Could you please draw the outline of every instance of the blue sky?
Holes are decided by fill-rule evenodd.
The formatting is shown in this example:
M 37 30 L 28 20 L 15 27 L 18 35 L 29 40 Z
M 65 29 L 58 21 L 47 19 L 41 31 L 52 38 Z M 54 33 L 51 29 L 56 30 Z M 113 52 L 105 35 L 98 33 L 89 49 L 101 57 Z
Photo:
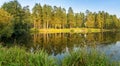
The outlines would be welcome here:
M 66 8 L 67 11 L 69 7 L 72 7 L 75 13 L 76 12 L 85 12 L 87 9 L 93 12 L 95 12 L 102 11 L 102 10 L 107 12 L 111 14 L 116 14 L 119 18 L 120 16 L 120 6 L 119 8 L 120 4 L 120 0 L 18 0 L 21 5 L 24 6 L 29 5 L 31 10 L 32 8 L 33 7 L 35 3 L 40 3 L 41 5 L 48 4 L 52 6 L 60 6 L 64 8 Z M 0 0 L 0 6 L 5 2 L 12 1 L 10 0 Z

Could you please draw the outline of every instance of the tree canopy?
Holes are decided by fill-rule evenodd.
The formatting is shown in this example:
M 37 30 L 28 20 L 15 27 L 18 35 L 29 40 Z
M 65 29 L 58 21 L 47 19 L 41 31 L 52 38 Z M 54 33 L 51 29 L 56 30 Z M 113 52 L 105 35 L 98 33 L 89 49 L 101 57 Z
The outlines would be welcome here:
M 21 36 L 22 36 L 26 37 L 25 36 L 29 35 L 30 32 L 29 32 L 32 19 L 31 21 L 31 14 L 29 8 L 29 6 L 21 7 L 21 4 L 16 0 L 8 2 L 7 2 L 3 4 L 1 8 L 5 10 L 7 12 L 12 15 L 12 21 L 9 23 L 12 24 L 13 31 L 12 36 L 11 38 L 15 40 L 16 41 L 17 39 L 18 41 Z M 5 15 L 7 16 L 2 18 L 5 19 L 8 17 L 9 17 L 9 15 Z M 7 25 L 6 24 L 5 28 L 9 27 Z M 4 19 L 3 21 L 5 21 Z M 8 21 L 10 21 L 9 19 Z
M 10 37 L 12 35 L 13 31 L 13 26 L 12 22 L 11 22 L 13 18 L 11 14 L 10 14 L 4 10 L 0 8 L 0 37 Z

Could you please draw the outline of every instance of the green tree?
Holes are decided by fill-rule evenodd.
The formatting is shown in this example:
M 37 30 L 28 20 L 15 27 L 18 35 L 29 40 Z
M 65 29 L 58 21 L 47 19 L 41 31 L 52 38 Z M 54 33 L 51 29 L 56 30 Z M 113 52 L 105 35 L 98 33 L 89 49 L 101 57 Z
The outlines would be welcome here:
M 111 29 L 111 26 L 110 28 L 112 21 L 112 16 L 109 15 L 106 20 L 106 25 L 105 23 L 106 29 Z
M 24 6 L 26 7 L 23 7 L 24 14 L 23 18 L 23 22 L 26 26 L 25 27 L 28 32 L 30 28 L 31 28 L 32 24 L 32 19 L 30 18 L 32 18 L 29 8 L 29 6 Z
M 2 7 L 2 8 L 12 15 L 13 15 L 13 20 L 12 20 L 14 31 L 12 35 L 12 38 L 16 40 L 13 40 L 16 42 L 17 39 L 22 36 L 29 34 L 28 24 L 29 20 L 27 19 L 31 19 L 27 16 L 29 16 L 27 12 L 29 11 L 25 10 L 25 8 L 23 9 L 17 0 L 13 0 L 15 1 L 11 1 L 3 4 Z
M 75 16 L 76 27 L 81 28 L 83 21 L 84 18 L 82 17 L 82 13 L 76 13 Z
M 53 15 L 51 16 L 53 16 L 52 20 L 53 18 L 53 23 L 55 28 L 61 28 L 61 22 L 62 24 L 61 19 L 61 7 L 57 8 L 59 7 L 54 6 Z
M 11 37 L 11 36 L 13 32 L 13 26 L 12 22 L 11 22 L 13 18 L 9 13 L 2 9 L 0 9 L 0 38 L 3 37 Z
M 85 27 L 85 14 L 84 13 L 80 13 L 80 18 L 81 22 L 79 23 L 80 25 L 80 27 Z
M 117 23 L 116 24 L 118 25 L 116 25 L 119 30 L 120 26 L 120 18 L 119 18 Z
M 42 8 L 40 4 L 36 3 L 32 10 L 32 15 L 33 21 L 32 19 L 33 23 L 33 27 L 36 29 L 39 29 L 43 27 L 42 24 Z
M 112 24 L 114 29 L 119 27 L 120 24 L 118 23 L 118 19 L 116 15 L 112 15 L 114 16 L 112 17 L 113 23 Z
M 11 1 L 3 4 L 2 8 L 12 15 L 13 15 L 13 19 L 14 17 L 13 22 L 14 30 L 14 34 L 17 35 L 21 33 L 21 29 L 20 31 L 19 28 L 21 26 L 19 26 L 21 22 L 19 21 L 21 21 L 20 17 L 21 13 L 20 15 L 21 11 L 21 5 L 15 0 L 13 1 Z
M 67 27 L 67 18 L 66 11 L 63 7 L 62 9 L 61 14 L 61 21 L 62 23 L 61 24 L 63 29 Z
M 75 13 L 75 17 L 76 27 L 79 27 L 79 24 L 77 23 L 80 23 L 80 17 L 79 13 Z
M 86 11 L 87 14 L 86 19 L 86 27 L 90 28 L 94 28 L 95 26 L 95 15 L 91 12 L 90 11 Z
M 103 24 L 104 20 L 103 22 L 104 16 L 102 16 L 101 12 L 99 12 L 96 17 L 96 27 L 102 29 L 103 28 Z
M 118 18 L 114 15 L 109 15 L 107 12 L 106 16 L 107 16 L 105 20 L 105 29 L 114 29 L 119 27 L 119 22 Z
M 43 16 L 43 28 L 47 28 L 47 29 L 52 25 L 50 23 L 52 22 L 51 18 L 52 14 L 51 11 L 52 13 L 52 7 L 48 5 L 45 4 L 43 7 L 43 12 L 42 10 Z
M 109 18 L 109 14 L 107 12 L 105 13 L 104 14 L 104 22 L 103 29 L 106 29 L 107 28 L 106 24 L 107 26 L 107 19 Z
M 75 27 L 75 22 L 74 17 L 74 13 L 71 7 L 68 9 L 67 19 L 68 27 L 71 28 Z

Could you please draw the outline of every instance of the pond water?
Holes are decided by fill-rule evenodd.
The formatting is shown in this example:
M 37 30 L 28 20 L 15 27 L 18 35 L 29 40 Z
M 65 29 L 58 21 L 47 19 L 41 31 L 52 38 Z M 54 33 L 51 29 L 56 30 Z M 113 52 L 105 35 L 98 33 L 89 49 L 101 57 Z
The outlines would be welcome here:
M 48 53 L 58 57 L 60 57 L 64 56 L 64 53 L 67 52 L 68 52 L 74 49 L 78 48 L 85 47 L 85 46 L 99 49 L 100 51 L 104 51 L 106 54 L 110 56 L 112 60 L 120 61 L 120 33 L 114 32 L 103 32 L 99 33 L 90 33 L 86 34 L 74 33 L 59 33 L 53 34 L 55 33 L 51 34 L 36 34 L 32 35 L 33 42 L 32 40 L 31 44 L 26 45 L 30 48 L 30 51 L 39 50 L 40 48 L 44 48 Z

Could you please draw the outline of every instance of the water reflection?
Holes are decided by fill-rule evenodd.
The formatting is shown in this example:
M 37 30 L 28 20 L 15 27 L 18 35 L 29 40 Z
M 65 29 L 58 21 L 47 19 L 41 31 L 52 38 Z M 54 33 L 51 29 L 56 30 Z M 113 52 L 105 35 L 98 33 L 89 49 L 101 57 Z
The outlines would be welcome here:
M 103 44 L 104 45 L 98 45 L 97 48 L 98 49 L 101 51 L 104 51 L 107 55 L 111 57 L 112 60 L 116 61 L 120 61 L 120 50 L 119 52 L 120 48 L 120 41 L 115 42 L 117 43 L 112 43 L 107 45 Z
M 32 35 L 33 42 L 34 43 L 30 46 L 35 50 L 42 48 L 43 48 L 50 54 L 56 55 L 62 53 L 70 51 L 76 47 L 82 47 L 87 46 L 96 47 L 101 45 L 105 45 L 102 47 L 106 47 L 105 48 L 110 45 L 111 46 L 116 44 L 116 42 L 120 40 L 120 33 L 106 32 L 102 33 L 95 33 L 83 34 L 75 33 L 77 34 L 73 33 L 75 34 L 67 33 L 60 33 L 46 34 L 48 33 L 44 34 L 36 34 Z

